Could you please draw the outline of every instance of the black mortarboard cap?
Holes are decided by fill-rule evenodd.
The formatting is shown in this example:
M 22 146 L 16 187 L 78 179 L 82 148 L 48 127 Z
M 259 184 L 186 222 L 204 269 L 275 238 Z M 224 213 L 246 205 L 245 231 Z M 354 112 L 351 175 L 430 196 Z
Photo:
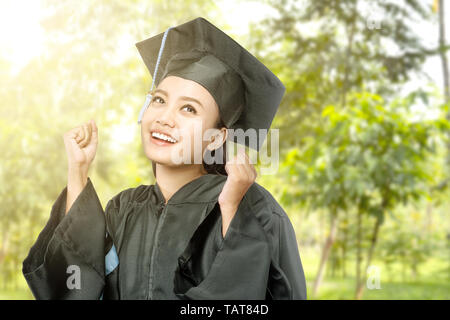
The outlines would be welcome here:
M 234 130 L 241 129 L 245 131 L 251 128 L 256 130 L 257 141 L 256 145 L 249 144 L 247 138 L 244 144 L 259 151 L 267 135 L 259 133 L 259 129 L 269 129 L 285 91 L 285 86 L 268 68 L 249 52 L 233 39 L 204 18 L 200 17 L 175 27 L 171 27 L 162 33 L 137 43 L 136 46 L 145 64 L 153 77 L 152 90 L 154 84 L 158 85 L 162 79 L 170 75 L 177 76 L 197 82 L 207 89 L 214 98 L 219 107 L 219 112 L 222 120 L 227 127 Z M 139 123 L 150 99 L 149 94 L 139 116 Z M 231 139 L 237 142 L 244 143 L 235 136 Z

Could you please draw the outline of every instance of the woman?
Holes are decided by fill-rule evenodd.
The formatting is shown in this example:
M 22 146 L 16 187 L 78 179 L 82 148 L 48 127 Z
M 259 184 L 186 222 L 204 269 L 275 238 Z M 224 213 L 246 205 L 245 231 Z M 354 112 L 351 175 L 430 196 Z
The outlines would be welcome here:
M 285 212 L 265 189 L 255 183 L 256 173 L 245 153 L 240 153 L 225 164 L 207 165 L 203 160 L 208 153 L 219 154 L 229 136 L 229 128 L 268 128 L 285 89 L 275 76 L 237 43 L 203 18 L 197 18 L 159 35 L 136 44 L 149 70 L 154 70 L 153 81 L 158 87 L 149 96 L 139 117 L 144 153 L 152 161 L 156 181 L 155 185 L 142 185 L 124 190 L 109 200 L 104 212 L 88 174 L 89 167 L 94 159 L 98 142 L 98 130 L 94 121 L 69 131 L 64 137 L 68 161 L 68 183 L 52 207 L 51 217 L 23 264 L 23 274 L 37 299 L 306 299 L 306 286 L 293 228 Z M 263 138 L 255 142 L 258 151 Z M 158 66 L 165 71 L 157 77 Z M 155 51 L 156 44 L 160 44 L 159 53 Z M 167 38 L 168 46 L 163 50 Z

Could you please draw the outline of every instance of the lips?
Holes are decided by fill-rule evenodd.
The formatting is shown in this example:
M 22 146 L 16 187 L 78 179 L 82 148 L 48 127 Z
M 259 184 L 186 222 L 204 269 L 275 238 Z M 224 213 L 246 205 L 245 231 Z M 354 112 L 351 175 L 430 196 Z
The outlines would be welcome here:
M 170 145 L 174 144 L 178 142 L 178 140 L 168 133 L 163 131 L 157 130 L 154 130 L 150 131 L 150 137 L 152 142 L 159 145 Z

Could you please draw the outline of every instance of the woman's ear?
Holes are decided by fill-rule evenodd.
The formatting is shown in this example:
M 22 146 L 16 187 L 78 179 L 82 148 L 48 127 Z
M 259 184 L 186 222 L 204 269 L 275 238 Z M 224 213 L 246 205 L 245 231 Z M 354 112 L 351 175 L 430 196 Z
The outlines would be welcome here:
M 207 145 L 207 149 L 210 151 L 212 151 L 220 148 L 225 142 L 228 136 L 228 132 L 227 128 L 224 127 L 219 130 L 217 130 L 217 133 L 213 134 L 210 139 L 211 142 Z

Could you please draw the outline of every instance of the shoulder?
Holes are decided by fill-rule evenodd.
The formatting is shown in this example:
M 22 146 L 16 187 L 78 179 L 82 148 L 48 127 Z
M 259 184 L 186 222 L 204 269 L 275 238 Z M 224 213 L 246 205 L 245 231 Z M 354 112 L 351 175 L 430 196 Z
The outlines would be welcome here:
M 113 209 L 118 210 L 122 210 L 130 205 L 141 204 L 145 202 L 149 198 L 154 187 L 154 185 L 138 185 L 140 186 L 125 189 L 121 191 L 114 196 L 110 199 L 107 206 Z
M 289 219 L 285 211 L 278 202 L 268 190 L 259 184 L 254 182 L 247 192 L 245 196 L 246 200 L 251 212 L 257 219 L 266 232 L 273 232 L 275 227 L 276 229 L 279 224 L 281 219 Z
M 294 231 L 290 218 L 282 207 L 269 191 L 258 183 L 254 183 L 249 189 L 245 196 L 250 213 L 255 217 L 264 233 L 265 237 L 267 240 L 271 249 L 273 257 L 277 257 L 280 253 L 280 244 L 282 239 L 286 238 L 286 232 L 292 235 Z
M 263 208 L 263 207 L 269 209 L 271 213 L 279 216 L 287 216 L 284 210 L 278 202 L 273 196 L 266 188 L 255 182 L 249 189 L 246 196 L 251 206 L 256 209 Z
M 128 188 L 121 191 L 114 196 L 109 200 L 105 209 L 105 215 L 107 223 L 110 227 L 114 228 L 120 224 L 123 219 L 126 219 L 127 216 L 135 211 L 134 209 L 142 205 L 150 198 L 153 193 L 152 191 L 155 185 L 138 185 L 140 186 Z
M 107 204 L 105 210 L 105 218 L 107 227 L 109 232 L 114 235 L 114 238 L 120 238 L 120 234 L 125 222 L 129 216 L 141 210 L 136 210 L 144 205 L 151 197 L 153 193 L 154 185 L 138 185 L 140 186 L 127 188 L 119 192 L 110 199 Z

